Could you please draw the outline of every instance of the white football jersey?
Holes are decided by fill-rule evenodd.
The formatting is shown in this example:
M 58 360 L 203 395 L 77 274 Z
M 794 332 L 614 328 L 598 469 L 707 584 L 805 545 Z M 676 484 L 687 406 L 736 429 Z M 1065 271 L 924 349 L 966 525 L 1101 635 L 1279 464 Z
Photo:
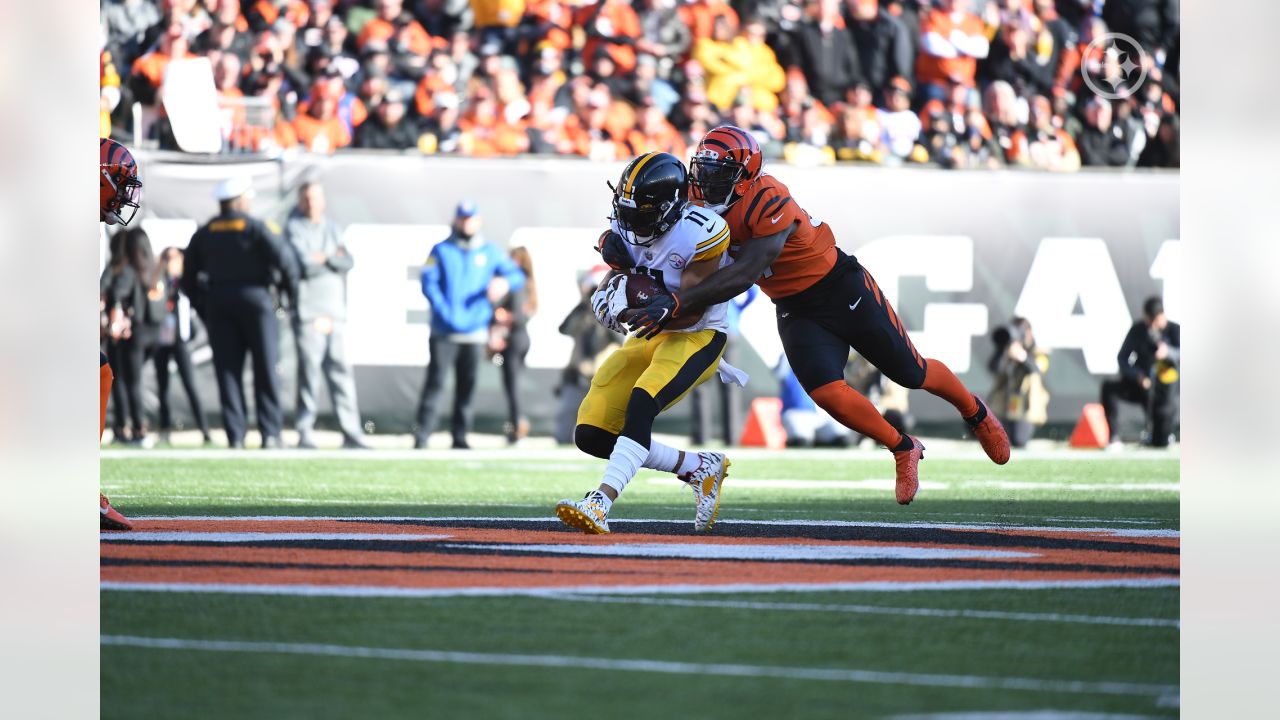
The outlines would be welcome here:
M 669 230 L 648 246 L 627 243 L 627 248 L 635 265 L 649 270 L 650 274 L 660 278 L 669 291 L 678 294 L 682 287 L 684 269 L 691 263 L 719 257 L 719 267 L 724 267 L 732 262 L 727 251 L 730 245 L 729 229 L 723 218 L 708 209 L 686 204 L 677 220 Z M 727 332 L 727 302 L 708 307 L 699 321 L 692 326 L 673 332 L 691 332 L 709 328 Z M 612 229 L 622 235 L 616 219 L 612 223 Z

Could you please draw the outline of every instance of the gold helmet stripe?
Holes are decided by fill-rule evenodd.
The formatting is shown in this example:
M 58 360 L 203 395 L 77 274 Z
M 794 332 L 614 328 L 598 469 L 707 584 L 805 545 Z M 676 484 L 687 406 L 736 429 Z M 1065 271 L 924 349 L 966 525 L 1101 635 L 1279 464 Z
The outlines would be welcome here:
M 628 199 L 633 199 L 634 187 L 635 180 L 644 165 L 659 154 L 658 152 L 649 152 L 642 156 L 636 161 L 634 166 L 623 187 L 623 196 Z

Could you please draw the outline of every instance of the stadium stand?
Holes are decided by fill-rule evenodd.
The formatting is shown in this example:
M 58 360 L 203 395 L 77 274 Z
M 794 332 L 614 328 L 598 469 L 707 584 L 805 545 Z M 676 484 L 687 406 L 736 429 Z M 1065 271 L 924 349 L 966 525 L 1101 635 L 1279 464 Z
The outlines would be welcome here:
M 606 0 L 595 3 L 550 0 L 104 0 L 101 57 L 102 135 L 179 150 L 166 110 L 163 81 L 169 63 L 207 56 L 220 99 L 223 153 L 343 152 L 368 146 L 478 156 L 561 153 L 615 161 L 650 149 L 686 153 L 706 130 L 724 120 L 752 130 L 769 157 L 815 165 L 841 162 L 925 164 L 950 168 L 1024 167 L 1068 171 L 1083 166 L 1174 167 L 1178 165 L 1178 21 L 1176 3 L 1158 0 Z M 1103 77 L 1125 61 L 1089 45 L 1110 31 L 1136 38 L 1146 52 L 1127 74 L 1145 71 L 1146 82 L 1133 96 L 1112 101 L 1096 95 L 1083 76 Z

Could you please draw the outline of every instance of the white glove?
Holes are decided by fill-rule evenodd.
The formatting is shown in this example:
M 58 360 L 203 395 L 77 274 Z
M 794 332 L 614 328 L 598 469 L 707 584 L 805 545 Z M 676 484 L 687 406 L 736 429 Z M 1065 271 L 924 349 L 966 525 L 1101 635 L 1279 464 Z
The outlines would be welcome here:
M 599 322 L 605 327 L 622 335 L 626 335 L 628 331 L 618 320 L 618 315 L 627 308 L 626 295 L 626 277 L 622 275 L 620 280 L 606 284 L 604 288 L 596 290 L 591 299 L 592 309 Z

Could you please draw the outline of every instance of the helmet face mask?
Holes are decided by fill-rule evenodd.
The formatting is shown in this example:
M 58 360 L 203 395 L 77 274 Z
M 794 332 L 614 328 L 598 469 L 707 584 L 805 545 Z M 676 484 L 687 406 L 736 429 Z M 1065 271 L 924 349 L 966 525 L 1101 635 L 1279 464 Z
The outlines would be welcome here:
M 109 224 L 126 226 L 132 220 L 140 206 L 142 183 L 137 177 L 126 173 L 123 169 L 118 170 L 113 178 L 109 167 L 103 167 L 101 171 L 102 175 L 102 182 L 112 189 L 114 193 L 102 209 L 101 219 Z
M 728 208 L 735 199 L 733 195 L 737 184 L 741 181 L 745 168 L 731 158 L 720 160 L 703 157 L 694 157 L 691 163 L 690 184 L 692 198 L 708 207 L 718 211 Z

